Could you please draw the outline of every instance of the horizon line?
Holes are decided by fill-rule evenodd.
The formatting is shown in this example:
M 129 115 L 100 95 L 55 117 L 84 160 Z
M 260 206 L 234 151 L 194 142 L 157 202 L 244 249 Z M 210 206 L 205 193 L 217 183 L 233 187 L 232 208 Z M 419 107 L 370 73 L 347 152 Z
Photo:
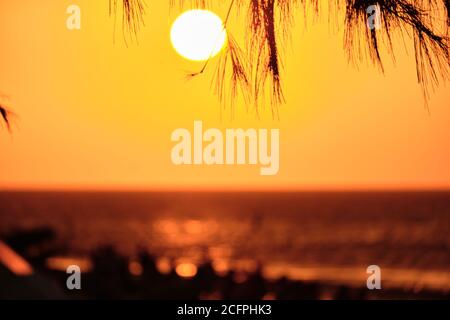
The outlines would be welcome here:
M 109 187 L 105 186 L 87 186 L 83 187 L 75 186 L 34 186 L 22 187 L 18 186 L 10 187 L 0 186 L 0 193 L 17 192 L 33 192 L 38 193 L 51 192 L 55 193 L 59 192 L 63 193 L 66 192 L 81 193 L 85 192 L 100 193 L 351 193 L 388 192 L 393 193 L 412 192 L 410 193 L 445 192 L 450 192 L 450 186 L 423 187 L 389 186 L 384 187 L 376 186 L 362 186 L 348 187 L 330 186 L 276 187 L 272 188 L 268 187 L 255 188 L 247 187 L 242 188 L 228 187 L 190 187 L 184 186 L 166 187 L 118 186 Z

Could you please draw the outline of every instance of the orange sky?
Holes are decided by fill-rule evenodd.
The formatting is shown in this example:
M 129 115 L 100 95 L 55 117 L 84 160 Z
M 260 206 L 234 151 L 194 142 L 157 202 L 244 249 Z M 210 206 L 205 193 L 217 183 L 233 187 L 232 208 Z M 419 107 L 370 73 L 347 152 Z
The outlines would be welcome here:
M 235 119 L 230 121 L 228 108 L 221 115 L 219 102 L 210 90 L 210 75 L 186 82 L 185 72 L 198 70 L 201 64 L 184 60 L 173 51 L 169 39 L 170 26 L 178 12 L 169 9 L 166 1 L 148 1 L 147 25 L 139 36 L 139 45 L 133 44 L 126 48 L 120 38 L 113 45 L 112 20 L 108 16 L 108 1 L 73 0 L 69 1 L 41 0 L 0 2 L 0 42 L 2 46 L 0 64 L 0 91 L 10 97 L 5 101 L 19 116 L 18 127 L 10 137 L 4 129 L 0 134 L 0 188 L 120 188 L 166 189 L 181 188 L 274 189 L 335 188 L 450 188 L 450 84 L 443 85 L 431 96 L 429 115 L 424 106 L 421 90 L 416 80 L 413 50 L 410 42 L 406 43 L 408 54 L 398 42 L 395 67 L 388 59 L 385 76 L 375 68 L 363 62 L 358 69 L 348 65 L 342 46 L 342 32 L 332 32 L 324 19 L 304 29 L 302 13 L 296 17 L 297 23 L 292 36 L 292 47 L 287 50 L 283 78 L 287 103 L 280 108 L 280 120 L 273 120 L 269 109 L 258 119 L 242 105 L 238 103 Z M 177 128 L 192 128 L 193 120 L 202 120 L 206 128 L 280 128 L 280 173 L 275 176 L 259 176 L 259 166 L 174 166 L 170 159 L 171 148 L 170 135 Z M 82 9 L 82 30 L 69 32 L 66 27 L 66 7 L 77 3 Z M 239 38 L 243 31 L 238 29 L 235 35 Z M 217 14 L 224 16 L 224 7 Z

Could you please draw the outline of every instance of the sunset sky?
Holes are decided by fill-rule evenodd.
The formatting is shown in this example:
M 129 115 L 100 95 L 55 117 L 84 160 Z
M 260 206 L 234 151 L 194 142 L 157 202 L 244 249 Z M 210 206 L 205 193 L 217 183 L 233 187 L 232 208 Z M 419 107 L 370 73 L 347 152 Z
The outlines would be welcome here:
M 0 2 L 0 90 L 3 100 L 18 116 L 12 135 L 0 130 L 0 189 L 34 188 L 51 189 L 267 189 L 450 188 L 450 96 L 449 83 L 441 85 L 431 96 L 428 113 L 425 107 L 421 89 L 417 82 L 412 41 L 395 42 L 396 62 L 386 58 L 386 71 L 384 75 L 368 63 L 361 63 L 358 68 L 349 64 L 343 46 L 343 32 L 334 30 L 327 22 L 327 15 L 305 28 L 301 9 L 296 16 L 296 26 L 292 31 L 292 45 L 285 50 L 283 81 L 287 103 L 279 107 L 280 119 L 273 119 L 268 105 L 261 113 L 263 118 L 257 119 L 250 105 L 249 112 L 241 102 L 237 103 L 234 119 L 230 120 L 230 108 L 221 109 L 221 105 L 211 89 L 211 73 L 187 82 L 185 74 L 201 69 L 202 63 L 186 61 L 174 51 L 170 42 L 170 28 L 180 11 L 175 8 L 169 9 L 168 1 L 148 1 L 146 25 L 139 35 L 139 44 L 133 43 L 126 47 L 119 32 L 113 42 L 113 19 L 108 16 L 108 1 L 70 0 L 22 0 Z M 169 157 L 174 144 L 170 140 L 171 132 L 179 127 L 192 130 L 193 120 L 202 120 L 206 128 L 280 128 L 280 170 L 278 176 L 259 176 L 259 166 L 174 166 Z M 82 26 L 80 31 L 69 31 L 66 27 L 66 8 L 71 4 L 80 5 L 82 12 Z M 243 30 L 241 18 L 232 18 L 231 26 L 234 36 L 242 41 Z M 217 15 L 226 16 L 226 7 L 217 9 Z

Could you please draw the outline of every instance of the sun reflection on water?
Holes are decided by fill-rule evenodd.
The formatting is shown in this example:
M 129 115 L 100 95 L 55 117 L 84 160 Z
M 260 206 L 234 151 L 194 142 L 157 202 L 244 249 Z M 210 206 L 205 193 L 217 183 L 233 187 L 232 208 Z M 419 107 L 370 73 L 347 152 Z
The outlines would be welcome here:
M 192 278 L 196 276 L 198 269 L 196 265 L 192 263 L 181 263 L 179 264 L 178 264 L 175 270 L 176 270 L 177 275 L 183 278 Z

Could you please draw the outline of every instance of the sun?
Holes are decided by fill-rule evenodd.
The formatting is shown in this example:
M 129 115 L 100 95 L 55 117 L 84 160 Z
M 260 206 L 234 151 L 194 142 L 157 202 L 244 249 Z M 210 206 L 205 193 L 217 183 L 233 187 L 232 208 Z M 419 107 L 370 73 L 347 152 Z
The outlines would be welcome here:
M 185 12 L 178 17 L 173 24 L 171 30 L 171 43 L 178 54 L 187 59 L 195 61 L 204 61 L 217 55 L 224 48 L 227 38 L 227 34 L 222 19 L 212 12 L 207 10 L 196 9 Z

